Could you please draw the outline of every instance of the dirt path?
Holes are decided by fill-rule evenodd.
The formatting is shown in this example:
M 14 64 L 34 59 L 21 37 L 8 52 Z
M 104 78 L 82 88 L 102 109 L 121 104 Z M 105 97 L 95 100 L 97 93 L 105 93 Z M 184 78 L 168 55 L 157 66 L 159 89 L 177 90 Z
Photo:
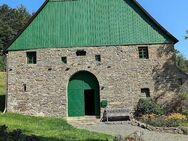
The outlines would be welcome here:
M 73 122 L 72 125 L 78 128 L 82 129 L 86 129 L 86 130 L 98 132 L 103 133 L 110 134 L 114 136 L 117 135 L 121 135 L 126 137 L 127 136 L 137 131 L 139 131 L 144 134 L 143 135 L 142 138 L 143 136 L 144 141 L 188 141 L 188 136 L 184 135 L 176 134 L 163 133 L 150 131 L 143 129 L 139 127 L 133 126 L 125 122 L 121 124 L 122 123 L 116 124 L 107 124 L 98 122 L 96 123 L 79 123 Z

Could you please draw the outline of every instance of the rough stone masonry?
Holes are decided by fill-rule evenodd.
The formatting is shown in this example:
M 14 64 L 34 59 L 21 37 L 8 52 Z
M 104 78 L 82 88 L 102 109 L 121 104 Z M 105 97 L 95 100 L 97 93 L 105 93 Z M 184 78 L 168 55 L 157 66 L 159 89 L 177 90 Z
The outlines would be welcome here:
M 77 72 L 83 70 L 90 72 L 95 75 L 99 82 L 100 88 L 100 99 L 107 99 L 109 103 L 109 107 L 115 107 L 119 108 L 124 107 L 134 109 L 139 99 L 145 97 L 141 92 L 141 88 L 149 88 L 151 97 L 157 98 L 162 102 L 166 102 L 180 91 L 182 85 L 188 78 L 188 76 L 175 66 L 175 54 L 173 45 L 169 44 L 157 44 L 155 45 L 141 45 L 148 47 L 149 59 L 140 59 L 138 49 L 139 45 L 121 46 L 111 46 L 71 48 L 52 48 L 29 50 L 30 51 L 36 51 L 37 55 L 37 64 L 27 64 L 26 51 L 9 51 L 8 54 L 7 66 L 8 70 L 8 106 L 7 108 L 8 112 L 16 112 L 30 115 L 51 116 L 56 116 L 61 117 L 68 116 L 67 111 L 67 105 L 68 101 L 67 96 L 67 87 L 70 77 Z M 76 50 L 82 50 L 86 51 L 86 56 L 76 56 Z M 64 64 L 60 58 L 64 56 L 67 56 L 67 64 Z M 95 55 L 101 55 L 101 62 L 97 62 L 95 59 Z

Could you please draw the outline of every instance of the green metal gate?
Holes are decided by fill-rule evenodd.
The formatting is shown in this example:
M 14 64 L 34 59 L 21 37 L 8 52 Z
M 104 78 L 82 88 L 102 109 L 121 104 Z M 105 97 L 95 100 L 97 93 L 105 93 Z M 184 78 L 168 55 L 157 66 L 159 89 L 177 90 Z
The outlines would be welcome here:
M 95 115 L 98 116 L 100 115 L 100 101 L 99 88 L 99 84 L 97 79 L 94 75 L 89 72 L 85 71 L 80 71 L 75 74 L 70 78 L 68 86 L 68 116 L 72 117 L 79 116 L 84 116 L 85 114 L 85 108 L 84 95 L 84 91 L 86 90 L 90 90 L 90 89 L 94 90 L 95 100 L 94 98 L 95 104 Z

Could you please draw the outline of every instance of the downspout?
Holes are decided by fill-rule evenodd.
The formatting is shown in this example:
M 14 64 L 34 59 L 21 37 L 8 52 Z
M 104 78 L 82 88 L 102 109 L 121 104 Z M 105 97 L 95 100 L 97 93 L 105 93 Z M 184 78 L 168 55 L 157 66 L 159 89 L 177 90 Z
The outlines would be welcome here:
M 5 114 L 7 111 L 7 106 L 8 92 L 8 63 L 7 59 L 8 57 L 8 53 L 5 53 L 5 63 L 6 69 L 5 67 L 6 71 L 6 86 L 5 99 L 5 106 L 3 114 Z

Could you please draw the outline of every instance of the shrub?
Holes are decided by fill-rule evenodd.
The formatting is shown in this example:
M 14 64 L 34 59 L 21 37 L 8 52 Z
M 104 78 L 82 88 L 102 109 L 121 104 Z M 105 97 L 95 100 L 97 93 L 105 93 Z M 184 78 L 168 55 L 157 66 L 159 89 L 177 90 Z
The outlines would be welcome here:
M 149 98 L 150 99 L 140 99 L 138 103 L 137 108 L 135 112 L 136 117 L 137 116 L 141 116 L 146 114 L 150 114 L 163 115 L 165 112 L 161 105 L 157 104 L 154 100 Z
M 188 109 L 187 111 L 183 111 L 182 114 L 188 117 Z
M 185 115 L 178 113 L 175 113 L 171 114 L 167 116 L 158 116 L 153 114 L 147 115 L 143 115 L 141 119 L 141 121 L 145 123 L 153 126 L 162 127 L 176 127 L 181 125 L 186 122 L 187 119 Z
M 166 119 L 159 117 L 161 118 L 151 119 L 143 119 L 142 121 L 147 124 L 158 127 L 178 127 L 180 125 L 181 121 L 179 120 L 164 120 Z
M 169 120 L 184 120 L 184 121 L 188 118 L 184 115 L 179 113 L 173 113 L 169 115 L 164 119 Z
M 179 94 L 178 97 L 179 99 L 184 100 L 188 100 L 188 92 L 184 92 L 186 93 Z
M 145 119 L 154 119 L 158 116 L 155 114 L 145 114 L 147 115 L 143 115 L 142 118 Z

